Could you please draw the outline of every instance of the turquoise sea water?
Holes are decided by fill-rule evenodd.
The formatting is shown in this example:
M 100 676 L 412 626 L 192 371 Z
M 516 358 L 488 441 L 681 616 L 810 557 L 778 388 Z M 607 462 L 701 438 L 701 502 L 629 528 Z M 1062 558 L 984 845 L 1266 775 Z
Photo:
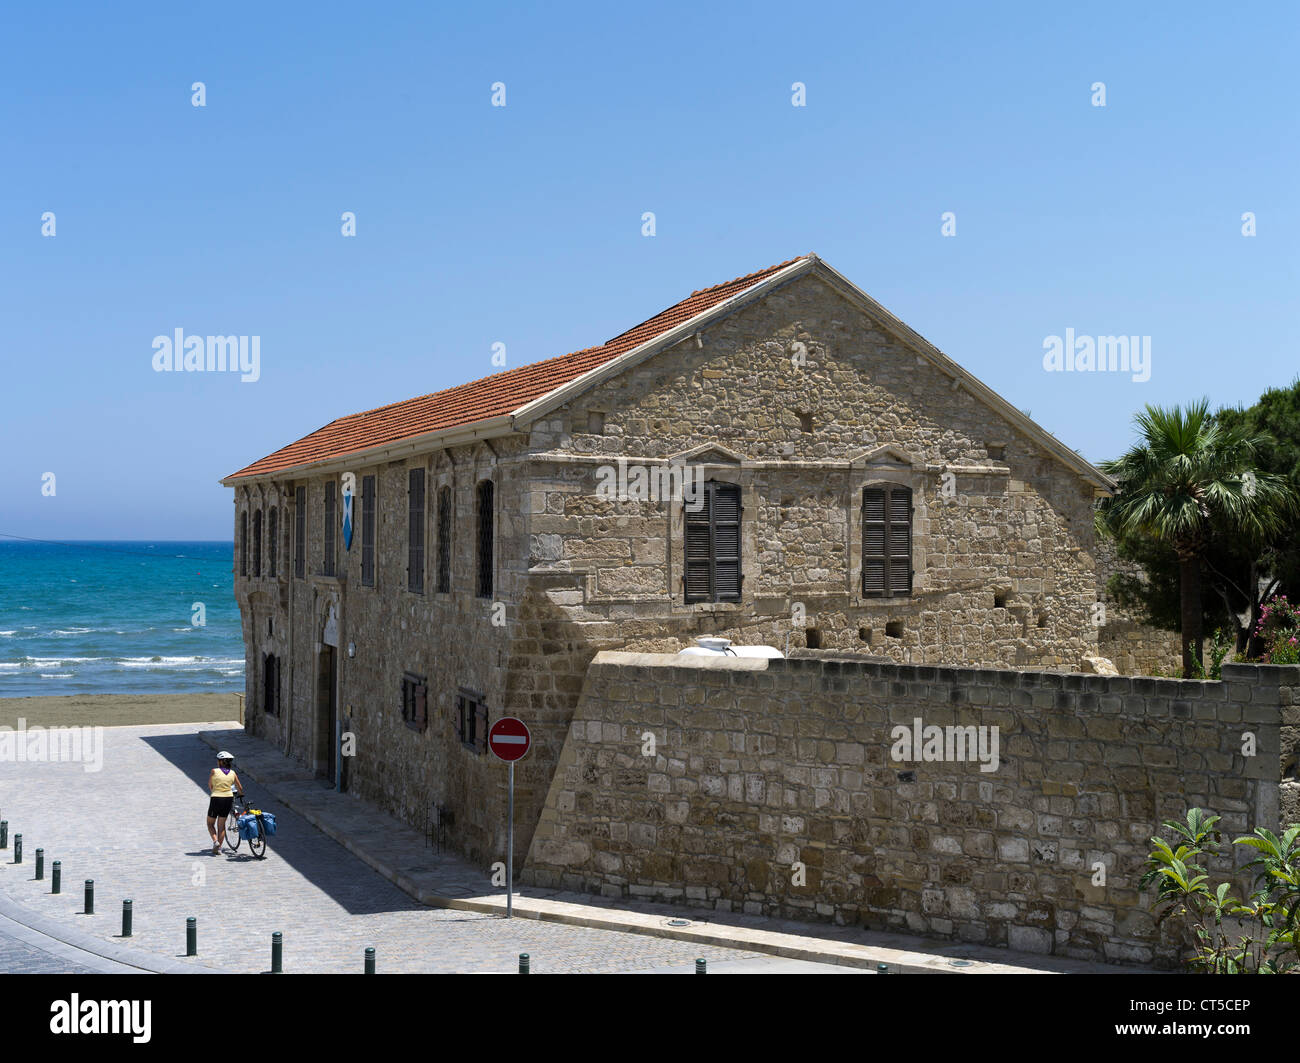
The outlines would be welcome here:
M 61 544 L 0 540 L 0 697 L 102 693 L 183 693 L 243 690 L 244 659 L 239 614 L 233 595 L 232 542 L 80 542 Z M 203 603 L 206 625 L 196 627 L 194 603 Z

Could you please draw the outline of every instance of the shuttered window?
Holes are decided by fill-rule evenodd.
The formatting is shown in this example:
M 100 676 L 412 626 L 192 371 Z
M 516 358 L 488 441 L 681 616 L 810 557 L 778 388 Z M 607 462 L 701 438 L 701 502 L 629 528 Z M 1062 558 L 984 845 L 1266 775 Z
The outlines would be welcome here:
M 304 578 L 305 574 L 307 495 L 307 490 L 305 486 L 299 486 L 295 493 L 295 543 L 294 574 L 296 578 Z
M 322 575 L 335 576 L 336 548 L 335 544 L 337 513 L 337 484 L 332 480 L 325 485 L 324 496 L 323 560 L 322 567 Z
M 740 486 L 709 480 L 705 485 L 705 504 L 696 511 L 685 508 L 685 557 L 684 578 L 686 603 L 739 601 L 741 597 L 740 528 L 741 511 Z
M 375 520 L 375 475 L 369 475 L 362 478 L 362 522 L 362 568 L 361 581 L 364 586 L 374 586 Z
M 402 682 L 402 717 L 408 727 L 423 732 L 427 725 L 427 686 L 425 677 L 408 672 L 404 674 Z
M 482 695 L 462 688 L 455 699 L 455 723 L 458 737 L 462 745 L 480 754 L 486 752 L 487 747 L 488 721 L 488 710 Z
M 277 577 L 278 546 L 278 510 L 275 506 L 269 510 L 268 527 L 268 558 L 269 564 L 268 573 L 269 577 Z
M 443 486 L 438 492 L 437 592 L 442 593 L 450 593 L 451 535 L 452 529 L 452 494 L 450 486 Z
M 262 515 L 260 509 L 254 513 L 253 524 L 253 577 L 261 577 L 262 544 Z
M 424 546 L 425 520 L 425 470 L 412 468 L 409 472 L 408 494 L 408 589 L 423 594 L 424 586 L 425 551 Z
M 491 480 L 484 480 L 478 486 L 477 498 L 478 504 L 478 547 L 477 596 L 483 598 L 492 598 L 494 583 L 494 553 L 493 549 L 494 529 L 493 525 L 494 513 L 493 504 L 494 486 Z
M 862 508 L 862 597 L 908 597 L 912 590 L 912 491 L 908 487 L 892 484 L 864 488 Z

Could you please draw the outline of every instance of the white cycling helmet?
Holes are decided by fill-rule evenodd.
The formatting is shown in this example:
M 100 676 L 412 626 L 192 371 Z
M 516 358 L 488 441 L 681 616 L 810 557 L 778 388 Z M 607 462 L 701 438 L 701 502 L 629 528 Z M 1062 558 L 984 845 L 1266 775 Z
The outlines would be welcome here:
M 217 760 L 233 760 L 234 758 L 232 754 L 224 750 L 217 753 Z

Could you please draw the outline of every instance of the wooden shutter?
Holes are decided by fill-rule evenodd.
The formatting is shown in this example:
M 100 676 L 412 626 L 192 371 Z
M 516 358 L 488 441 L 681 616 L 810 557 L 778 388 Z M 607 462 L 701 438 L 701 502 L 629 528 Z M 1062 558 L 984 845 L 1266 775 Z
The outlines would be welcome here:
M 715 483 L 711 505 L 714 571 L 714 601 L 739 601 L 741 594 L 740 535 L 740 487 L 734 484 Z
M 740 529 L 741 513 L 739 485 L 710 481 L 705 484 L 705 505 L 697 511 L 685 509 L 684 579 L 686 602 L 739 601 L 741 594 Z
M 336 483 L 332 481 L 325 484 L 324 504 L 323 555 L 322 570 L 323 575 L 331 576 L 335 575 L 335 558 L 336 554 L 335 539 L 335 524 L 337 519 L 336 508 Z
M 911 528 L 912 494 L 911 489 L 900 485 L 877 486 L 863 489 L 862 522 L 862 597 L 905 597 L 911 595 Z
M 488 724 L 488 713 L 487 706 L 481 702 L 474 705 L 475 723 L 474 743 L 478 753 L 486 752 L 487 748 Z
M 306 520 L 307 490 L 305 486 L 296 488 L 295 497 L 295 547 L 294 570 L 295 578 L 303 578 L 305 574 Z
M 494 531 L 494 510 L 493 506 L 494 486 L 493 481 L 485 480 L 480 483 L 478 489 L 478 580 L 477 597 L 491 598 L 493 594 L 494 580 L 494 559 L 493 555 Z
M 420 731 L 425 730 L 427 722 L 427 686 L 423 683 L 416 683 L 413 689 L 413 718 Z
M 408 486 L 409 503 L 408 512 L 408 590 L 423 592 L 424 580 L 424 516 L 425 474 L 423 469 L 413 469 L 409 471 Z
M 367 475 L 362 479 L 362 585 L 374 586 L 375 518 L 375 475 Z
M 437 589 L 439 593 L 450 593 L 451 488 L 446 485 L 439 490 L 438 515 L 438 536 Z

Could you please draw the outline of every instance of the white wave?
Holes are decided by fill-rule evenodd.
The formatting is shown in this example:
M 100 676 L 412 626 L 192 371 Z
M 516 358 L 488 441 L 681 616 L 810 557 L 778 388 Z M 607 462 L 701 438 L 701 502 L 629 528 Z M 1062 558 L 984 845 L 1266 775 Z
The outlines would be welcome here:
M 46 679 L 55 678 L 70 678 L 74 677 L 73 673 L 55 673 L 51 674 L 45 673 L 40 673 L 40 678 Z

